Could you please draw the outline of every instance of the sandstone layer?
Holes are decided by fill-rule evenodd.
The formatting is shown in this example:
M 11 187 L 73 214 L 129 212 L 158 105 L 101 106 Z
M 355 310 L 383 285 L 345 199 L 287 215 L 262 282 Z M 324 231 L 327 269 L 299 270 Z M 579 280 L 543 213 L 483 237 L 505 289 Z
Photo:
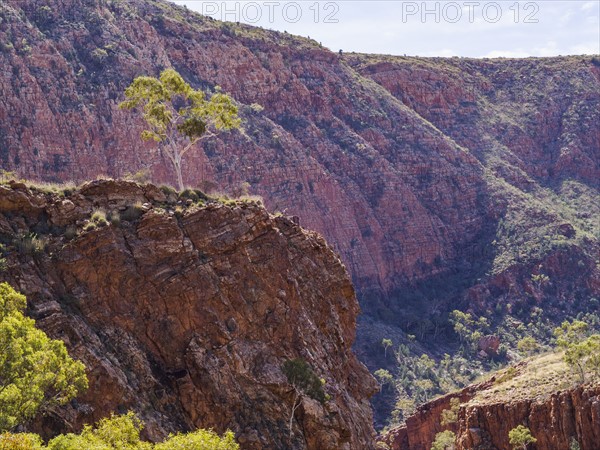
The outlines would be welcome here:
M 375 381 L 352 353 L 358 304 L 344 265 L 320 235 L 306 231 L 285 217 L 273 217 L 259 204 L 238 202 L 227 206 L 213 202 L 201 204 L 180 200 L 171 192 L 129 182 L 97 181 L 60 195 L 32 190 L 19 183 L 0 187 L 0 233 L 9 267 L 0 277 L 27 295 L 29 313 L 50 336 L 64 340 L 71 354 L 86 363 L 91 388 L 69 406 L 59 409 L 33 427 L 47 434 L 73 430 L 111 414 L 133 410 L 147 423 L 146 436 L 155 440 L 170 432 L 198 428 L 233 429 L 244 449 L 371 449 L 374 436 L 369 399 L 376 387 Z M 305 395 L 295 415 L 291 437 L 288 425 L 294 394 L 281 368 L 284 361 L 302 357 L 325 382 L 325 390 L 332 398 L 323 405 Z M 94 211 L 105 211 L 114 222 L 91 230 L 89 224 Z

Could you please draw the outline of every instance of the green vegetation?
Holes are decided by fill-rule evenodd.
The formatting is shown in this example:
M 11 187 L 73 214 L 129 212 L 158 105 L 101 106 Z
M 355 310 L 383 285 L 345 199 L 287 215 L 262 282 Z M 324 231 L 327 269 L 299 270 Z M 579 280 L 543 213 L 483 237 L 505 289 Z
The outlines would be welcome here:
M 393 396 L 395 404 L 388 422 L 388 427 L 402 423 L 415 411 L 416 407 L 438 396 L 458 390 L 494 372 L 494 382 L 491 387 L 479 392 L 471 402 L 475 403 L 504 402 L 534 397 L 542 399 L 556 391 L 573 387 L 573 373 L 579 382 L 600 382 L 600 328 L 600 318 L 594 314 L 580 314 L 578 319 L 563 323 L 561 327 L 554 329 L 550 320 L 543 317 L 543 311 L 537 307 L 530 310 L 531 322 L 526 324 L 507 314 L 500 327 L 494 329 L 488 325 L 488 320 L 455 310 L 450 316 L 461 345 L 453 355 L 446 354 L 437 360 L 426 354 L 419 354 L 420 346 L 414 339 L 407 345 L 401 344 L 393 352 L 396 364 L 392 370 L 381 368 L 373 373 L 382 386 L 382 395 Z M 476 354 L 477 342 L 484 332 L 490 332 L 500 337 L 506 347 L 500 350 L 496 359 L 482 359 Z M 441 420 L 445 426 L 454 419 L 459 407 L 458 399 L 453 399 L 449 410 L 443 411 Z M 520 362 L 513 366 L 501 368 L 507 361 L 504 354 L 509 354 L 512 359 Z
M 537 442 L 537 439 L 533 437 L 530 430 L 526 426 L 520 425 L 515 428 L 509 431 L 509 442 L 513 447 L 513 449 L 521 449 L 526 450 L 529 444 Z
M 435 439 L 431 448 L 431 450 L 453 450 L 455 447 L 455 443 L 456 435 L 451 431 L 447 430 L 436 434 Z
M 589 375 L 600 377 L 600 334 L 588 335 L 589 331 L 589 324 L 578 320 L 572 322 L 564 321 L 560 327 L 556 328 L 555 333 L 557 340 L 557 345 L 565 351 L 564 356 L 564 360 L 568 365 L 577 375 L 580 382 L 585 383 Z
M 450 409 L 446 409 L 442 411 L 441 416 L 441 425 L 445 427 L 453 423 L 456 423 L 458 419 L 458 413 L 460 409 L 460 399 L 455 397 L 450 400 Z
M 47 239 L 44 237 L 39 237 L 38 234 L 31 232 L 27 233 L 22 233 L 16 236 L 13 241 L 13 244 L 19 253 L 23 255 L 29 255 L 31 256 L 39 254 L 44 253 L 47 245 Z
M 459 335 L 463 350 L 466 353 L 476 353 L 479 340 L 483 337 L 485 331 L 489 330 L 489 322 L 485 317 L 481 317 L 477 320 L 474 319 L 471 314 L 462 312 L 463 311 L 455 310 L 450 314 L 450 321 L 454 326 L 455 332 Z
M 393 344 L 392 340 L 390 339 L 384 338 L 381 343 L 384 348 L 384 355 L 387 359 L 387 352 L 388 348 L 392 346 Z
M 85 426 L 81 434 L 60 435 L 52 439 L 44 446 L 41 437 L 30 433 L 16 433 L 10 432 L 38 414 L 44 414 L 54 406 L 63 405 L 87 388 L 88 383 L 83 364 L 70 358 L 62 341 L 52 340 L 43 332 L 36 328 L 33 320 L 22 315 L 26 305 L 26 299 L 7 284 L 0 283 L 0 450 L 113 450 L 239 450 L 233 434 L 230 430 L 221 437 L 209 430 L 199 430 L 185 434 L 172 435 L 162 443 L 154 444 L 142 441 L 139 436 L 144 424 L 133 413 L 101 419 L 95 427 Z M 306 369 L 293 372 L 298 385 L 315 394 L 312 378 L 307 385 L 298 380 L 306 380 Z
M 527 336 L 518 341 L 517 346 L 518 351 L 522 353 L 526 356 L 530 356 L 536 353 L 540 350 L 540 345 L 534 337 L 530 336 Z
M 329 399 L 328 395 L 324 392 L 323 385 L 325 384 L 325 380 L 319 378 L 307 362 L 300 358 L 290 360 L 286 360 L 282 366 L 282 370 L 293 389 L 294 396 L 289 421 L 290 439 L 293 432 L 293 420 L 296 410 L 300 404 L 303 394 L 323 403 Z
M 15 434 L 9 433 L 0 434 L 0 450 L 145 450 L 238 450 L 239 446 L 235 441 L 234 434 L 229 430 L 221 437 L 212 431 L 201 429 L 191 433 L 171 435 L 163 442 L 155 444 L 141 440 L 140 433 L 143 428 L 143 423 L 130 411 L 128 414 L 102 419 L 93 427 L 86 425 L 80 434 L 72 434 L 60 435 L 52 439 L 44 446 L 40 437 L 34 434 L 19 433 Z
M 215 135 L 218 131 L 239 128 L 242 122 L 238 117 L 238 109 L 231 98 L 218 89 L 208 100 L 205 93 L 200 90 L 194 90 L 174 69 L 166 69 L 161 74 L 159 79 L 145 76 L 137 77 L 125 91 L 126 100 L 119 105 L 123 109 L 142 109 L 144 119 L 148 127 L 142 134 L 143 140 L 153 140 L 161 145 L 161 150 L 166 154 L 173 165 L 177 178 L 177 183 L 180 191 L 185 190 L 182 175 L 182 157 L 201 140 Z
M 62 341 L 52 340 L 43 332 L 35 327 L 34 321 L 23 314 L 26 307 L 26 298 L 3 282 L 0 286 L 0 431 L 8 431 L 32 418 L 39 412 L 43 413 L 55 405 L 63 405 L 87 388 L 87 380 L 83 364 L 70 358 Z

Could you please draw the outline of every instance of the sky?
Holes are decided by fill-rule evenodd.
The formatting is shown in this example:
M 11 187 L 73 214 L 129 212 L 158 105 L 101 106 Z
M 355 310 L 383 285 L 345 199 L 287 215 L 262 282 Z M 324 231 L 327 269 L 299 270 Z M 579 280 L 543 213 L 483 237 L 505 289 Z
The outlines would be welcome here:
M 189 8 L 221 20 L 236 21 L 313 38 L 332 50 L 399 55 L 486 57 L 518 57 L 581 54 L 600 54 L 600 0 L 492 1 L 364 1 L 359 0 L 331 1 L 302 0 L 296 1 L 232 1 L 172 0 L 179 5 L 184 4 Z

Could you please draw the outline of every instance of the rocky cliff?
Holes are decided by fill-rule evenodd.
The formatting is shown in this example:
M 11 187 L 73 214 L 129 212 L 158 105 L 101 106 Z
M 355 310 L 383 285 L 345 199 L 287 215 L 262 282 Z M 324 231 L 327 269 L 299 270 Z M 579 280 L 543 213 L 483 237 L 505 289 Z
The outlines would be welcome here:
M 461 391 L 446 395 L 421 406 L 414 415 L 408 418 L 405 425 L 391 430 L 379 439 L 391 450 L 429 450 L 437 433 L 447 429 L 456 433 L 456 448 L 460 450 L 510 450 L 509 431 L 521 424 L 528 427 L 537 441 L 527 447 L 536 450 L 569 449 L 575 441 L 581 450 L 596 450 L 600 441 L 600 379 L 584 385 L 576 385 L 572 383 L 573 376 L 562 363 L 562 355 L 551 354 L 519 363 L 510 372 L 502 371 L 483 383 L 470 386 Z M 458 397 L 460 404 L 456 422 L 445 426 L 440 424 L 442 411 L 451 408 L 450 400 Z
M 0 277 L 27 295 L 29 313 L 50 336 L 64 340 L 72 356 L 85 362 L 91 388 L 68 407 L 55 410 L 48 419 L 38 421 L 34 428 L 49 433 L 75 429 L 113 413 L 133 409 L 147 423 L 146 437 L 159 438 L 172 431 L 211 427 L 220 432 L 232 428 L 244 449 L 371 449 L 374 435 L 369 399 L 376 387 L 374 380 L 351 352 L 358 306 L 351 282 L 341 261 L 320 235 L 306 231 L 284 217 L 274 217 L 255 202 L 222 204 L 178 198 L 172 191 L 162 191 L 151 185 L 109 181 L 87 183 L 78 189 L 48 194 L 18 183 L 0 187 L 0 235 L 6 266 Z M 332 398 L 323 404 L 305 396 L 295 415 L 291 436 L 288 423 L 295 395 L 281 368 L 284 361 L 302 357 L 325 382 L 325 391 Z M 102 220 L 104 212 L 111 222 Z
M 600 199 L 600 59 L 593 56 L 516 59 L 417 58 L 333 53 L 314 40 L 232 23 L 221 23 L 161 0 L 49 0 L 42 5 L 36 0 L 10 0 L 0 3 L 0 159 L 3 170 L 16 170 L 20 176 L 51 181 L 82 181 L 104 173 L 117 178 L 146 168 L 157 183 L 174 180 L 167 160 L 151 145 L 140 142 L 141 120 L 117 108 L 125 88 L 137 75 L 157 75 L 164 67 L 174 67 L 194 86 L 210 89 L 219 84 L 239 102 L 245 131 L 224 134 L 185 158 L 184 179 L 190 185 L 214 186 L 218 190 L 231 190 L 249 182 L 251 192 L 263 196 L 268 207 L 301 217 L 303 225 L 322 233 L 340 255 L 355 283 L 364 313 L 372 317 L 359 328 L 357 352 L 373 371 L 381 366 L 378 356 L 385 323 L 387 335 L 413 334 L 432 351 L 435 337 L 448 330 L 447 312 L 456 307 L 488 316 L 514 314 L 527 322 L 530 309 L 540 306 L 554 322 L 567 315 L 598 308 L 589 301 L 600 296 Z M 549 277 L 543 285 L 532 282 L 532 276 Z M 376 415 L 381 426 L 387 413 Z
M 312 40 L 241 25 L 218 22 L 158 0 L 112 1 L 53 0 L 42 6 L 37 1 L 4 1 L 1 8 L 0 154 L 4 169 L 16 169 L 22 177 L 81 181 L 104 173 L 116 178 L 146 167 L 158 182 L 173 180 L 168 163 L 151 145 L 140 142 L 141 121 L 116 108 L 125 87 L 139 74 L 156 75 L 162 68 L 173 66 L 195 85 L 209 88 L 219 84 L 241 103 L 246 132 L 221 136 L 187 159 L 184 176 L 190 186 L 214 181 L 220 189 L 231 189 L 245 182 L 273 208 L 299 215 L 307 226 L 323 233 L 341 254 L 365 302 L 366 312 L 382 315 L 398 308 L 397 293 L 419 280 L 460 272 L 467 279 L 474 268 L 489 265 L 496 250 L 490 247 L 499 220 L 510 214 L 511 198 L 530 194 L 566 202 L 566 211 L 540 211 L 536 228 L 598 217 L 597 205 L 582 218 L 573 218 L 569 206 L 597 194 L 599 174 L 598 89 L 599 69 L 594 59 L 587 57 L 517 60 L 485 60 L 397 58 L 336 55 Z M 255 102 L 265 107 L 262 113 L 248 106 Z

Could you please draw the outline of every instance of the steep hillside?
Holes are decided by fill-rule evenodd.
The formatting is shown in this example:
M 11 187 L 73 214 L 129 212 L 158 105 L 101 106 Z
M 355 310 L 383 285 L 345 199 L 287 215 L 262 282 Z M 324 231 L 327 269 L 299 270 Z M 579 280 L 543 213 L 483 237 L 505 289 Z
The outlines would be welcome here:
M 18 183 L 0 187 L 1 281 L 6 281 L 27 295 L 29 313 L 50 336 L 64 340 L 71 354 L 86 364 L 91 388 L 68 407 L 53 410 L 47 419 L 38 421 L 33 428 L 48 434 L 75 429 L 113 413 L 134 410 L 147 423 L 146 436 L 155 439 L 174 431 L 210 427 L 220 432 L 232 428 L 244 449 L 353 449 L 372 448 L 374 435 L 369 399 L 377 385 L 352 352 L 358 306 L 351 283 L 342 263 L 319 234 L 307 232 L 284 217 L 274 217 L 254 202 L 231 202 L 227 205 L 177 197 L 172 191 L 128 182 L 94 182 L 58 193 L 45 193 Z M 324 389 L 331 398 L 322 404 L 304 395 L 294 415 L 292 434 L 288 425 L 296 395 L 281 369 L 284 361 L 302 357 L 325 382 Z
M 527 324 L 538 309 L 554 324 L 569 314 L 597 310 L 600 293 L 600 59 L 588 56 L 514 60 L 411 58 L 334 53 L 309 39 L 213 20 L 160 0 L 50 0 L 43 5 L 34 0 L 10 0 L 0 3 L 0 160 L 3 168 L 28 178 L 83 181 L 103 173 L 117 178 L 147 168 L 156 182 L 174 181 L 168 162 L 152 145 L 140 142 L 141 121 L 116 107 L 126 86 L 139 74 L 157 75 L 163 67 L 175 67 L 192 85 L 209 89 L 219 85 L 239 102 L 245 131 L 225 134 L 187 158 L 183 177 L 189 185 L 231 190 L 249 182 L 251 192 L 263 196 L 268 207 L 301 217 L 302 224 L 323 234 L 341 256 L 355 283 L 365 318 L 359 325 L 357 352 L 373 371 L 385 364 L 380 343 L 383 337 L 414 335 L 428 353 L 452 352 L 455 338 L 448 324 L 448 311 L 457 307 L 490 318 L 494 325 L 515 319 Z M 378 425 L 385 423 L 386 410 L 377 415 Z
M 573 381 L 573 375 L 563 361 L 561 353 L 553 353 L 528 359 L 511 368 L 498 372 L 485 382 L 448 395 L 421 406 L 415 414 L 408 419 L 405 426 L 391 430 L 382 440 L 391 450 L 429 450 L 437 433 L 449 428 L 456 433 L 457 449 L 509 449 L 509 431 L 519 425 L 527 426 L 538 442 L 527 447 L 538 450 L 568 449 L 574 440 L 582 450 L 596 450 L 600 441 L 600 381 L 597 377 L 585 385 L 577 386 Z M 457 397 L 460 401 L 456 423 L 444 427 L 440 424 L 442 411 L 451 409 L 450 400 Z

